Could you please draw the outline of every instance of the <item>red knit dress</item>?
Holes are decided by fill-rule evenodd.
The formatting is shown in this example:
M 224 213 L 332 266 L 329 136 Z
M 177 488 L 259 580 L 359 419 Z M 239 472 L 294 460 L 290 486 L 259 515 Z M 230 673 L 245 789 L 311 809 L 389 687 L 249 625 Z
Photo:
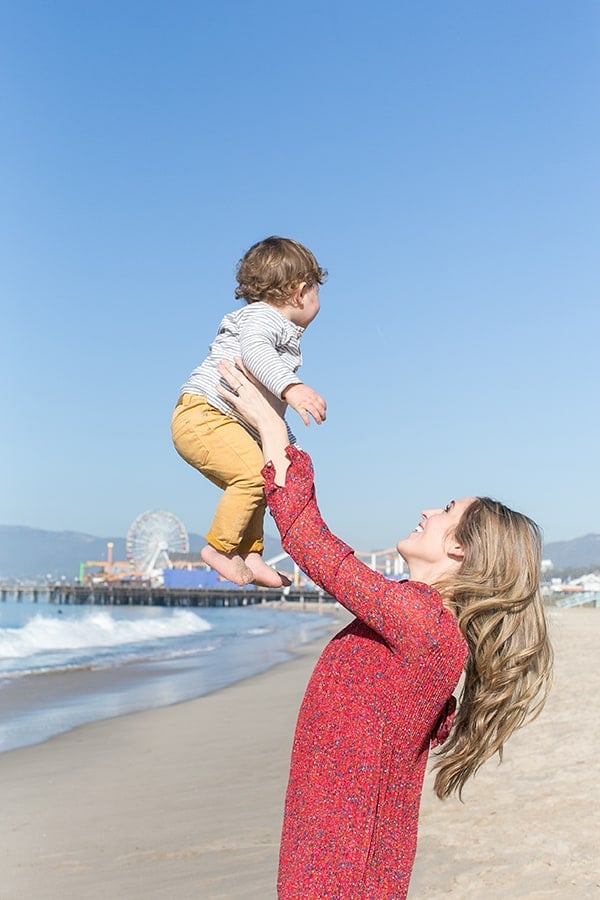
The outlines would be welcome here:
M 452 695 L 466 660 L 467 646 L 452 614 L 444 607 L 440 595 L 427 585 L 414 582 L 392 583 L 357 560 L 351 548 L 331 534 L 321 517 L 316 502 L 310 456 L 292 446 L 286 450 L 290 462 L 285 487 L 275 486 L 273 465 L 264 467 L 266 499 L 279 529 L 283 545 L 304 572 L 358 617 L 331 640 L 318 661 L 302 702 L 294 740 L 281 843 L 278 894 L 280 900 L 386 900 L 406 897 L 415 853 L 420 798 L 429 745 L 443 741 L 451 725 L 455 700 Z

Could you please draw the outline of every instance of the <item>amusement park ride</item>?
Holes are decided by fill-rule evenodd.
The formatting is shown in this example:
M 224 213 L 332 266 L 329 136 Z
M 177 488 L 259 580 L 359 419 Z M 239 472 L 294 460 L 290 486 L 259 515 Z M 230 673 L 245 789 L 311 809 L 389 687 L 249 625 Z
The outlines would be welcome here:
M 126 540 L 127 559 L 123 561 L 113 561 L 114 542 L 107 542 L 107 560 L 90 560 L 80 564 L 80 579 L 82 583 L 90 581 L 118 581 L 134 579 L 151 580 L 161 578 L 163 569 L 177 567 L 187 568 L 201 565 L 197 562 L 187 561 L 173 561 L 171 557 L 175 554 L 189 554 L 188 534 L 183 524 L 174 514 L 161 510 L 152 510 L 143 513 L 136 518 L 129 529 Z
M 117 582 L 133 580 L 148 581 L 159 584 L 164 582 L 163 570 L 176 568 L 188 570 L 208 568 L 202 561 L 189 557 L 189 540 L 186 528 L 174 514 L 163 510 L 150 510 L 139 515 L 130 526 L 126 540 L 127 559 L 123 561 L 113 559 L 114 542 L 107 542 L 107 556 L 105 560 L 92 560 L 80 563 L 80 583 Z M 395 548 L 363 552 L 355 550 L 355 555 L 361 558 L 374 570 L 380 571 L 388 577 L 398 580 L 403 574 L 403 563 Z M 296 565 L 292 562 L 294 586 L 298 586 L 304 579 Z M 274 565 L 289 557 L 287 553 L 283 552 L 265 562 Z

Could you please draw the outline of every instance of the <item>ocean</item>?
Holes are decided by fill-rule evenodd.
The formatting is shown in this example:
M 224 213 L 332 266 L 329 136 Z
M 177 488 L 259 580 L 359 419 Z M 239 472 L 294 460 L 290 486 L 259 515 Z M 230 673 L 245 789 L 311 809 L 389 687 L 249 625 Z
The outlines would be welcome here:
M 266 606 L 189 609 L 151 607 L 59 606 L 42 600 L 38 602 L 7 600 L 0 604 L 0 752 L 42 741 L 83 723 L 199 697 L 290 659 L 295 648 L 324 634 L 335 615 L 335 608 L 323 616 L 314 611 Z

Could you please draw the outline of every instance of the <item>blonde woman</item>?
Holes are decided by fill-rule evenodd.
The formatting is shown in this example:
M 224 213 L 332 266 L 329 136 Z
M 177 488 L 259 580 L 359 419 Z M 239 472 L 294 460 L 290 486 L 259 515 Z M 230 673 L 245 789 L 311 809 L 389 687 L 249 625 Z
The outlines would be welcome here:
M 326 646 L 306 690 L 295 733 L 283 825 L 278 886 L 280 900 L 396 900 L 406 897 L 415 853 L 420 796 L 429 748 L 443 744 L 437 764 L 436 793 L 442 798 L 461 791 L 468 778 L 494 753 L 500 754 L 509 735 L 541 709 L 550 683 L 552 658 L 539 586 L 541 543 L 538 527 L 529 518 L 485 497 L 453 500 L 444 508 L 423 510 L 419 524 L 396 546 L 409 567 L 410 581 L 393 583 L 355 559 L 352 549 L 328 531 L 317 506 L 310 457 L 288 443 L 285 424 L 266 397 L 236 367 L 224 362 L 220 371 L 234 393 L 229 400 L 259 432 L 266 464 L 263 470 L 267 502 L 281 534 L 282 545 L 309 576 L 357 617 Z M 465 677 L 456 717 L 453 692 L 464 670 Z

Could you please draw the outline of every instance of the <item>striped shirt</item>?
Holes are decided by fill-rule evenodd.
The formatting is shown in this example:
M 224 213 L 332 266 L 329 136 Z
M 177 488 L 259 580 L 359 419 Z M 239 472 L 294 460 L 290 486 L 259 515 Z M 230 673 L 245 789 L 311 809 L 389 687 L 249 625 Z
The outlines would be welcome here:
M 209 349 L 209 354 L 199 366 L 193 370 L 179 392 L 202 395 L 215 408 L 239 421 L 258 442 L 259 435 L 217 391 L 217 384 L 224 383 L 216 367 L 221 360 L 234 361 L 235 357 L 241 357 L 244 365 L 249 372 L 280 400 L 282 392 L 290 385 L 302 382 L 295 374 L 302 362 L 300 340 L 304 329 L 294 324 L 270 304 L 260 301 L 249 304 L 238 310 L 228 314 L 222 319 L 216 336 Z M 295 443 L 295 439 L 288 426 L 288 437 L 291 443 Z

